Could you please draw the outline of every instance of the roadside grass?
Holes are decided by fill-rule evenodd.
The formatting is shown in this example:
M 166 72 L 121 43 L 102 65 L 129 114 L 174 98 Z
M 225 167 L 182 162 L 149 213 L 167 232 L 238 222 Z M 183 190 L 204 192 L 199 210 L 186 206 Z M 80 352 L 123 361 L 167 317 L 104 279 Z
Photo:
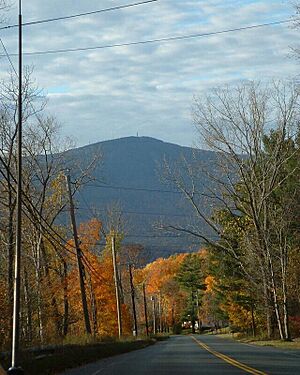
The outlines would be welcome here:
M 227 332 L 225 333 L 217 333 L 216 335 L 221 338 L 226 339 L 233 339 L 239 342 L 251 344 L 259 346 L 268 346 L 275 347 L 281 349 L 299 350 L 300 348 L 300 337 L 296 338 L 293 338 L 293 341 L 270 340 L 265 338 L 266 337 L 255 337 L 244 334 L 238 333 L 231 333 Z M 209 333 L 212 334 L 214 333 Z
M 293 339 L 293 341 L 270 340 L 253 340 L 246 341 L 249 343 L 260 346 L 269 346 L 276 347 L 282 349 L 300 350 L 300 338 L 295 338 L 297 339 Z
M 127 341 L 104 342 L 82 345 L 71 344 L 60 346 L 54 346 L 48 349 L 37 351 L 28 351 L 21 353 L 20 362 L 26 374 L 35 375 L 51 375 L 59 373 L 67 369 L 76 367 L 108 357 L 144 348 L 155 343 L 157 341 L 163 338 L 154 339 Z M 7 355 L 0 358 L 3 367 L 7 369 L 9 366 L 9 359 Z

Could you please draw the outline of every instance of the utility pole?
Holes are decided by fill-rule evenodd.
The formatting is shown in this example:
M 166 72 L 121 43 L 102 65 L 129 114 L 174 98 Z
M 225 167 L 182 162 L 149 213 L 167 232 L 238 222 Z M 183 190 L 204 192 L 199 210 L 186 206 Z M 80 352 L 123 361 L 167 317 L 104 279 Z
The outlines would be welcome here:
M 198 326 L 198 330 L 200 334 L 201 332 L 202 326 L 200 314 L 200 310 L 199 295 L 199 290 L 197 289 L 196 293 L 196 297 L 197 311 Z
M 79 244 L 75 215 L 74 210 L 74 206 L 72 194 L 71 189 L 70 177 L 68 173 L 66 176 L 66 181 L 69 198 L 70 210 L 70 215 L 73 234 L 74 241 L 76 250 L 77 261 L 79 274 L 80 286 L 82 303 L 85 325 L 86 333 L 90 335 L 91 333 L 91 329 L 89 317 L 87 301 L 86 296 L 85 286 L 84 277 L 85 279 L 84 270 L 84 266 L 82 262 L 82 253 Z
M 118 274 L 116 258 L 115 245 L 115 236 L 113 233 L 111 247 L 112 251 L 112 255 L 114 274 L 115 289 L 116 299 L 117 314 L 118 324 L 118 330 L 119 340 L 122 336 L 122 320 L 121 307 L 120 300 L 119 287 Z
M 156 332 L 156 309 L 155 296 L 151 296 L 152 305 L 153 313 L 153 333 L 155 336 Z
M 191 317 L 192 325 L 192 332 L 194 335 L 195 331 L 195 313 L 194 298 L 194 294 L 192 289 L 191 293 L 191 297 L 192 309 L 191 315 L 192 313 Z
M 17 210 L 16 223 L 16 244 L 15 255 L 14 294 L 13 316 L 12 349 L 12 357 L 11 366 L 7 374 L 24 374 L 22 368 L 18 367 L 19 363 L 19 351 L 20 329 L 20 285 L 21 255 L 22 225 L 22 122 L 23 118 L 22 101 L 23 97 L 22 92 L 22 84 L 23 86 L 22 77 L 22 32 L 22 1 L 19 0 L 19 66 L 18 79 L 19 77 L 18 86 L 18 123 L 17 168 L 17 189 L 16 206 Z
M 135 296 L 135 290 L 133 282 L 132 270 L 132 266 L 130 262 L 128 266 L 129 270 L 130 284 L 131 290 L 131 294 L 132 304 L 134 323 L 134 336 L 138 336 L 137 319 L 136 313 Z
M 149 328 L 148 321 L 147 304 L 145 288 L 145 284 L 143 282 L 143 292 L 144 308 L 145 321 L 146 331 L 146 335 L 149 336 Z
M 159 327 L 158 332 L 162 333 L 162 308 L 161 303 L 162 305 L 161 297 L 161 293 L 159 293 L 158 306 L 159 323 Z

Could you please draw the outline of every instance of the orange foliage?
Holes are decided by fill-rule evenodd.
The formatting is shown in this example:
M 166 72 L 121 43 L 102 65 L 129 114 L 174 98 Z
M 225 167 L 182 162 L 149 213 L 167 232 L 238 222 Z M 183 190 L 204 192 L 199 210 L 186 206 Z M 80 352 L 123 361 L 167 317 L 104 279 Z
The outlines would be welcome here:
M 101 223 L 95 219 L 90 220 L 92 221 L 80 225 L 79 231 L 79 235 L 81 243 L 81 248 L 84 255 L 85 271 L 86 276 L 85 281 L 90 314 L 91 325 L 96 335 L 105 336 L 117 336 L 118 332 L 117 319 L 116 302 L 112 259 L 109 247 L 103 253 L 101 257 L 95 255 L 95 247 L 100 238 Z M 82 310 L 81 299 L 77 269 L 73 269 L 69 276 L 69 292 L 70 304 L 72 307 L 72 316 L 74 323 L 72 330 L 73 334 L 79 331 L 84 331 L 84 323 L 82 317 Z M 125 335 L 131 333 L 131 323 L 129 309 L 124 303 L 122 306 L 122 321 L 123 331 Z
M 144 282 L 146 287 L 146 292 L 148 296 L 154 295 L 158 299 L 160 299 L 164 316 L 169 326 L 180 321 L 182 311 L 183 311 L 186 298 L 186 292 L 181 290 L 178 284 L 175 280 L 175 278 L 180 267 L 187 254 L 177 254 L 179 255 L 174 255 L 166 259 L 160 258 L 149 264 L 144 269 L 135 271 L 135 280 L 139 282 Z

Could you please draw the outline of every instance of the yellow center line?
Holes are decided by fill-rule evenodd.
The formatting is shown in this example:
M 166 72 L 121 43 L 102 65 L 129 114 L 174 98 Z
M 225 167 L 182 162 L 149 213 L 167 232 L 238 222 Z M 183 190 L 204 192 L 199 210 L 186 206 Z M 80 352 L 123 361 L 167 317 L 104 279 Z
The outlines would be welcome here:
M 255 369 L 248 366 L 228 356 L 216 351 L 197 339 L 193 336 L 192 335 L 193 340 L 201 347 L 213 355 L 232 365 L 241 369 L 248 373 L 255 375 L 267 375 L 266 373 Z

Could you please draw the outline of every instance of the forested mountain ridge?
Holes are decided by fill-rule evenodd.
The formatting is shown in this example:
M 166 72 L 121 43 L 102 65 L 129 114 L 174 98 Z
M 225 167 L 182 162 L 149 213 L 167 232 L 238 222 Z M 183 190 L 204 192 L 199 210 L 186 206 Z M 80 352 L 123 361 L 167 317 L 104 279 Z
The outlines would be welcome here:
M 70 150 L 69 155 L 71 159 L 79 161 L 83 167 L 87 165 L 89 161 L 98 156 L 99 161 L 92 173 L 93 181 L 84 186 L 76 197 L 78 204 L 78 221 L 86 220 L 92 216 L 92 212 L 96 212 L 100 219 L 106 220 L 105 211 L 109 208 L 122 211 L 122 220 L 126 234 L 124 242 L 129 243 L 138 243 L 145 246 L 150 259 L 180 251 L 195 249 L 199 246 L 193 238 L 185 236 L 184 239 L 172 238 L 176 235 L 155 230 L 154 226 L 157 222 L 182 224 L 190 220 L 194 215 L 181 193 L 163 180 L 164 168 L 163 164 L 166 160 L 174 169 L 181 168 L 180 160 L 192 161 L 197 160 L 210 168 L 215 157 L 215 153 L 164 142 L 150 137 L 127 137 L 108 141 L 101 142 Z M 207 229 L 203 223 L 205 233 Z

